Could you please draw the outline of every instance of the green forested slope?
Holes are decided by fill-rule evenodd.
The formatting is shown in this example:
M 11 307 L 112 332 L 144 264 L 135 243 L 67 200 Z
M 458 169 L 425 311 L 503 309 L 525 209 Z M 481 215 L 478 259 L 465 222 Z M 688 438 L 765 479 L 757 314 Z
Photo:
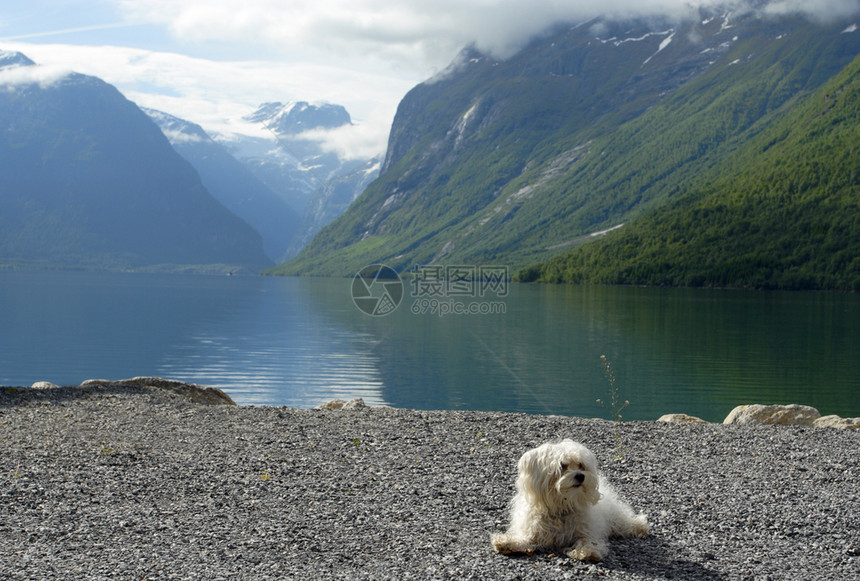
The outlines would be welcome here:
M 579 247 L 568 254 L 520 271 L 518 278 L 522 281 L 805 289 L 860 290 L 860 56 L 817 91 L 804 98 L 699 179 L 683 197 L 644 216 L 594 242 Z

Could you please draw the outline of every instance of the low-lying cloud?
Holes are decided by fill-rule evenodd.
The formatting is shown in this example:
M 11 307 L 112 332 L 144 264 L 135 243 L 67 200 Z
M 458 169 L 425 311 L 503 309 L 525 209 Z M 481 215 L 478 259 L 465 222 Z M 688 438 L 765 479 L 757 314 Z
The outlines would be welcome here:
M 37 85 L 42 88 L 46 88 L 56 84 L 69 76 L 71 72 L 68 68 L 53 66 L 18 66 L 0 68 L 0 87 L 9 90 L 22 86 L 33 85 Z
M 772 0 L 762 9 L 765 14 L 777 15 L 798 13 L 807 15 L 823 21 L 838 19 L 858 14 L 860 10 L 860 0 Z
M 413 67 L 420 64 L 431 69 L 444 67 L 462 46 L 474 43 L 479 48 L 501 57 L 508 56 L 532 38 L 554 24 L 581 21 L 599 16 L 628 17 L 658 14 L 683 17 L 704 8 L 739 11 L 757 10 L 765 14 L 805 13 L 819 19 L 842 17 L 860 11 L 860 0 L 600 0 L 455 0 L 401 0 L 395 4 L 388 0 L 294 0 L 287 2 L 272 0 L 186 0 L 179 2 L 164 0 L 120 1 L 131 18 L 166 25 L 177 37 L 189 40 L 242 40 L 267 43 L 288 52 L 292 49 L 300 51 L 315 50 L 339 53 L 345 58 L 369 58 L 396 67 Z
M 36 61 L 55 65 L 6 70 L 0 73 L 0 87 L 14 87 L 29 83 L 50 86 L 73 70 L 105 79 L 138 104 L 167 112 L 202 125 L 210 133 L 226 134 L 242 131 L 241 118 L 263 102 L 297 100 L 332 102 L 345 105 L 356 123 L 351 127 L 309 136 L 345 157 L 359 157 L 385 151 L 388 131 L 398 103 L 408 89 L 447 68 L 463 47 L 471 44 L 500 58 L 507 57 L 554 24 L 583 22 L 599 16 L 626 18 L 659 14 L 678 18 L 697 16 L 700 9 L 738 12 L 755 10 L 767 16 L 799 12 L 824 21 L 860 13 L 860 0 L 600 0 L 351 0 L 105 0 L 114 3 L 122 15 L 122 26 L 153 25 L 167 30 L 176 40 L 175 47 L 203 47 L 194 54 L 207 54 L 206 47 L 218 46 L 220 60 L 124 47 L 7 43 L 3 48 L 20 50 Z
M 129 48 L 11 43 L 6 46 L 20 51 L 38 63 L 51 60 L 54 66 L 24 67 L 6 77 L 6 86 L 29 82 L 50 83 L 71 70 L 99 77 L 118 87 L 125 96 L 139 105 L 166 112 L 201 125 L 211 135 L 236 133 L 253 136 L 260 128 L 242 120 L 265 101 L 305 100 L 336 103 L 346 106 L 356 124 L 333 132 L 321 132 L 306 136 L 345 158 L 365 158 L 385 152 L 387 135 L 399 98 L 421 78 L 411 80 L 311 63 L 244 61 L 217 61 Z
M 337 154 L 339 158 L 346 160 L 369 159 L 384 152 L 384 147 L 379 146 L 385 143 L 388 136 L 387 125 L 382 122 L 372 122 L 347 125 L 332 129 L 315 129 L 301 133 L 298 137 L 317 143 L 325 151 Z

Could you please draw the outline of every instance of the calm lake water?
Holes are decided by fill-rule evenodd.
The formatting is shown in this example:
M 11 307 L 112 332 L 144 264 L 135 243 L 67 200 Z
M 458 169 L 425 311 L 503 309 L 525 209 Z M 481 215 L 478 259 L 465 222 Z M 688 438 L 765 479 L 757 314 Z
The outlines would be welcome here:
M 446 294 L 439 303 L 431 303 L 417 286 L 404 282 L 402 303 L 387 316 L 368 316 L 356 306 L 352 279 L 233 277 L 14 271 L 0 273 L 0 385 L 27 385 L 40 380 L 72 385 L 91 378 L 119 379 L 142 375 L 160 376 L 221 387 L 239 403 L 311 407 L 334 398 L 363 397 L 367 403 L 424 409 L 499 410 L 609 418 L 611 412 L 595 402 L 610 399 L 609 382 L 599 359 L 604 354 L 613 366 L 619 398 L 631 402 L 622 412 L 624 420 L 655 419 L 666 412 L 681 412 L 720 422 L 735 405 L 747 403 L 801 403 L 847 417 L 860 417 L 860 295 L 531 285 L 511 285 L 480 296 Z M 460 313 L 440 316 L 434 305 Z

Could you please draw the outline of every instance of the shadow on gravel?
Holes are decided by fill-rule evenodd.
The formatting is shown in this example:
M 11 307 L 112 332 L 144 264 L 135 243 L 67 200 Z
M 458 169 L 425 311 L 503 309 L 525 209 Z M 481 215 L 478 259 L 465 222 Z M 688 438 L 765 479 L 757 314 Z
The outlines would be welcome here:
M 659 579 L 676 579 L 686 581 L 721 581 L 728 578 L 727 574 L 714 570 L 718 565 L 713 555 L 706 553 L 695 555 L 682 555 L 682 549 L 674 547 L 663 539 L 649 537 L 645 539 L 612 539 L 610 554 L 604 561 L 595 564 L 587 562 L 570 561 L 573 568 L 581 573 L 588 572 L 611 579 L 616 578 L 626 578 L 630 575 L 634 575 L 638 578 Z M 504 557 L 519 563 L 535 563 L 535 567 L 543 559 L 547 565 L 564 556 L 555 554 L 528 556 L 521 554 L 511 554 Z
M 664 579 L 705 580 L 719 581 L 727 578 L 726 574 L 713 570 L 717 565 L 714 555 L 708 553 L 692 554 L 681 554 L 682 550 L 659 538 L 649 537 L 635 540 L 614 539 L 611 555 L 601 564 L 607 569 L 632 573 L 648 577 Z

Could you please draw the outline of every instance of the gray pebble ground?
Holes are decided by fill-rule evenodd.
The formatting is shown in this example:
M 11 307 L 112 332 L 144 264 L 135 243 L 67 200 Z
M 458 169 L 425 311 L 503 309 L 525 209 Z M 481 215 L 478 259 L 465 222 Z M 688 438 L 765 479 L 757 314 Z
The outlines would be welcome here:
M 377 579 L 757 579 L 860 579 L 860 433 L 837 430 L 764 426 L 676 425 L 633 421 L 620 426 L 620 458 L 615 458 L 615 424 L 602 420 L 495 413 L 416 411 L 381 408 L 335 411 L 203 405 L 158 387 L 0 388 L 0 579 Z M 652 533 L 647 539 L 613 540 L 609 557 L 599 564 L 576 562 L 556 553 L 514 558 L 492 553 L 488 534 L 505 529 L 517 458 L 528 448 L 562 436 L 583 442 L 601 458 L 603 470 L 634 508 L 649 515 Z

